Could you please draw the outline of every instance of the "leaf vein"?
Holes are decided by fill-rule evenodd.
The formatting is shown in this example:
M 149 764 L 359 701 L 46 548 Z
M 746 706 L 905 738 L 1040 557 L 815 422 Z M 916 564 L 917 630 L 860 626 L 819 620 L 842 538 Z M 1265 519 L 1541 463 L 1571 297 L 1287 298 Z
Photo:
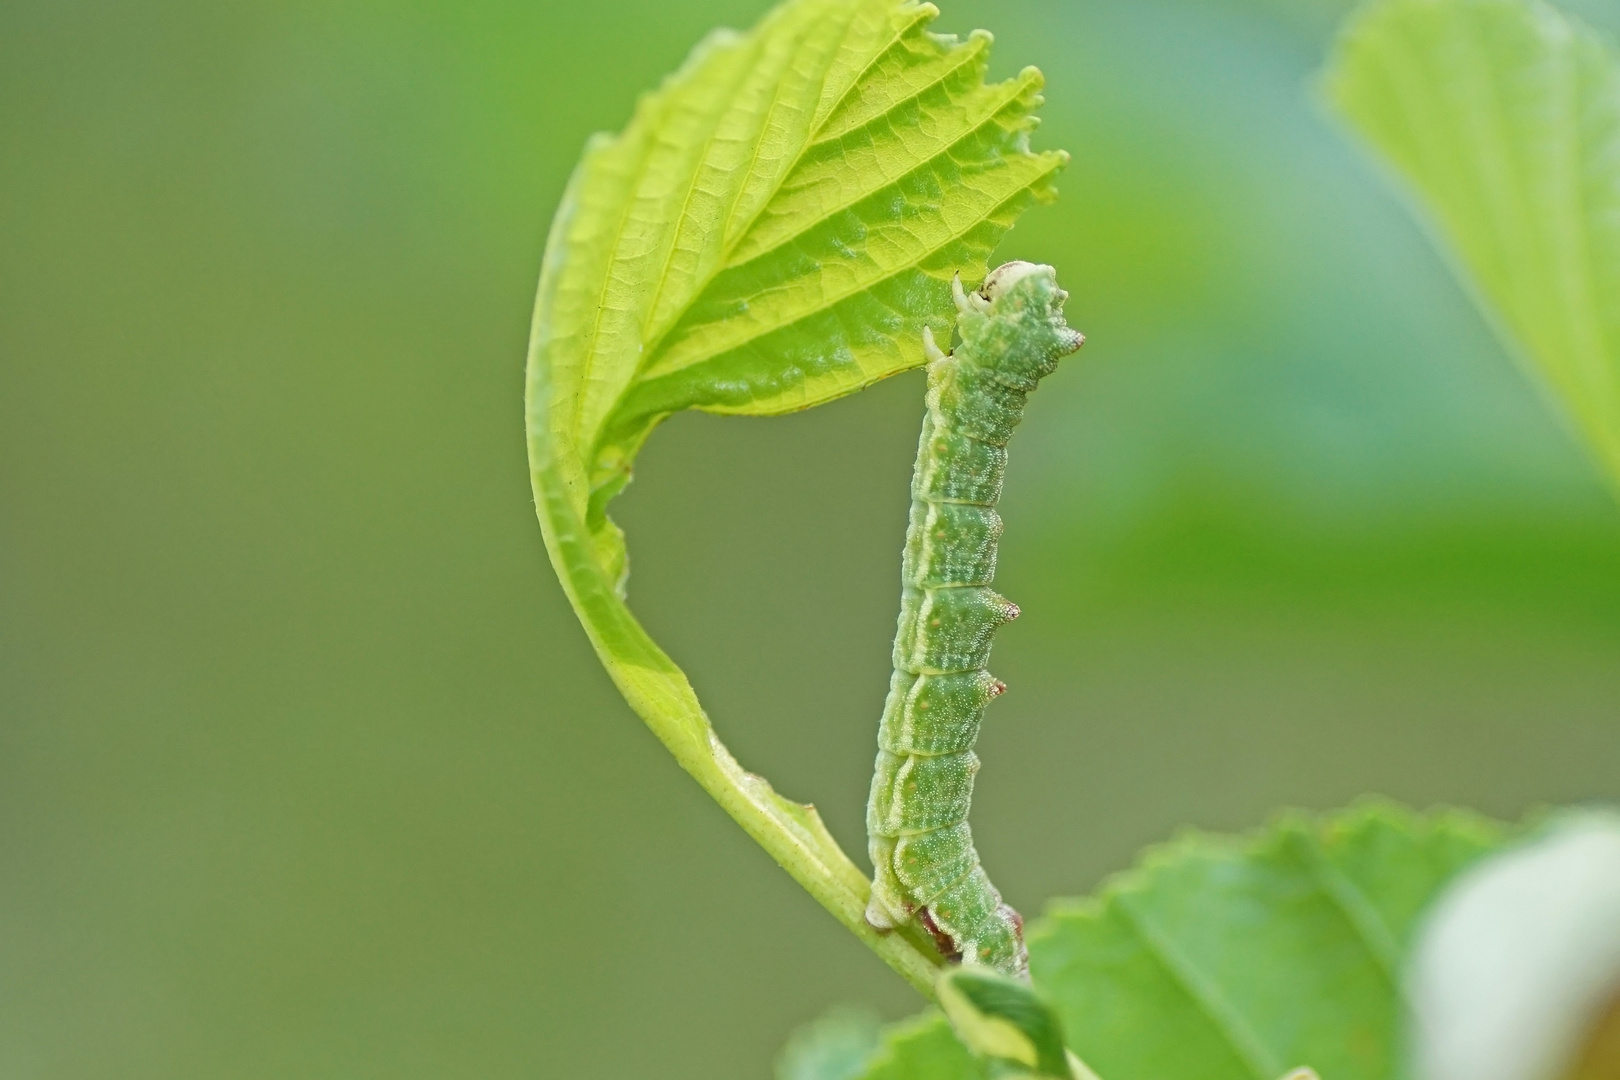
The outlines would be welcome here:
M 1134 910 L 1125 893 L 1116 896 L 1114 906 L 1127 926 L 1179 988 L 1210 1022 L 1240 1061 L 1260 1080 L 1274 1080 L 1283 1072 L 1283 1066 L 1245 1022 L 1235 1007 L 1223 997 L 1217 984 L 1202 974 L 1191 961 L 1179 952 L 1164 932 L 1144 913 Z
M 655 318 L 670 278 L 670 267 L 679 248 L 679 242 L 690 212 L 693 198 L 700 189 L 699 183 L 702 178 L 712 150 L 729 114 L 728 108 L 714 112 L 700 150 L 694 157 L 694 166 L 678 211 L 673 216 L 666 249 L 661 260 L 652 295 L 644 311 L 644 318 L 648 320 Z M 751 72 L 751 63 L 741 63 L 728 89 L 734 93 L 739 86 L 746 83 Z M 751 38 L 749 57 L 756 58 L 763 53 L 765 35 L 756 35 Z M 639 336 L 645 339 L 647 326 L 644 322 Z M 756 151 L 760 139 L 755 139 Z
M 1011 203 L 1026 195 L 1041 178 L 1055 171 L 1059 163 L 1055 159 L 1050 167 L 1020 187 L 1007 197 L 951 231 L 944 239 L 894 269 L 869 280 L 856 279 L 858 283 L 846 289 L 824 294 L 822 300 L 788 318 L 730 342 L 722 349 L 699 354 L 663 371 L 656 371 L 657 363 L 648 365 L 648 379 L 669 376 L 692 368 L 726 354 L 747 347 L 763 338 L 816 315 L 824 313 L 863 293 L 870 291 L 904 273 L 915 270 L 930 257 L 961 240 L 975 228 L 994 217 Z
M 747 189 L 746 184 L 739 185 L 727 213 L 722 235 L 731 238 L 725 244 L 720 262 L 721 267 L 728 262 L 731 252 L 752 227 L 761 212 L 772 201 L 786 179 L 808 150 L 808 143 L 798 151 L 792 164 L 780 170 L 769 196 L 759 201 L 759 205 L 750 219 L 739 227 L 734 226 L 734 218 L 739 204 Z M 821 72 L 821 82 L 824 87 L 830 69 L 836 62 L 838 52 L 859 14 L 859 5 L 854 3 L 845 5 L 848 15 L 841 33 L 839 46 L 828 50 L 827 60 Z M 780 104 L 782 91 L 792 64 L 790 60 L 783 73 L 773 86 L 770 102 L 762 114 L 760 129 L 763 134 L 771 117 Z M 764 138 L 755 141 L 744 176 L 751 176 L 757 168 Z
M 816 127 L 818 131 L 837 113 L 849 99 L 867 80 L 873 71 L 889 53 L 918 24 L 925 24 L 937 16 L 939 10 L 930 3 L 915 4 L 909 13 L 910 20 L 894 29 L 889 40 L 881 49 L 875 50 L 872 56 L 853 79 L 843 94 L 828 110 L 826 115 Z M 903 4 L 896 14 L 906 10 Z
M 1003 84 L 1007 91 L 981 119 L 949 142 L 943 143 L 932 152 L 916 160 L 907 168 L 891 176 L 884 176 L 880 185 L 867 189 L 858 189 L 856 193 L 836 202 L 819 206 L 815 217 L 794 232 L 778 239 L 769 247 L 752 252 L 742 261 L 729 263 L 727 269 L 766 257 L 799 240 L 835 215 L 849 210 L 867 200 L 901 186 L 906 181 L 945 159 L 960 161 L 953 156 L 963 144 L 998 123 L 999 119 L 1029 85 L 1028 79 L 1012 79 Z M 959 183 L 970 190 L 977 190 L 964 178 Z
M 1389 983 L 1398 990 L 1400 985 L 1400 949 L 1393 932 L 1366 895 L 1351 879 L 1331 864 L 1317 836 L 1307 828 L 1296 834 L 1302 863 L 1316 886 L 1329 900 L 1350 926 Z
M 964 66 L 982 56 L 988 46 L 988 38 L 975 35 L 967 41 L 951 47 L 947 54 L 955 61 L 940 71 L 937 76 L 918 84 L 903 96 L 897 98 L 887 107 L 853 127 L 815 139 L 805 149 L 806 154 L 831 145 L 858 131 L 873 127 L 880 122 L 889 120 L 904 106 L 919 99 L 925 94 L 961 71 Z M 904 34 L 900 34 L 877 59 L 881 60 L 895 45 L 904 40 Z M 860 88 L 858 81 L 851 89 L 851 93 Z

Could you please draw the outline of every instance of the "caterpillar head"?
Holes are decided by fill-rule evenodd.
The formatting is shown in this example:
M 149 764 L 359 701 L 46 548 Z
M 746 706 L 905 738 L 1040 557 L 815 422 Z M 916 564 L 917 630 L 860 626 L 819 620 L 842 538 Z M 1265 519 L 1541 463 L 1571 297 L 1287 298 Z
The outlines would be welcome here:
M 1080 348 L 1084 336 L 1066 325 L 1062 308 L 1069 294 L 1058 286 L 1055 270 L 1050 266 L 1014 260 L 992 270 L 979 290 L 967 294 L 957 281 L 953 289 L 960 314 L 958 326 L 964 341 L 982 346 L 979 362 L 989 362 L 1028 383 L 1027 389 L 1033 389 L 1034 382 L 1055 369 L 1058 359 Z
M 1056 294 L 1056 303 L 1059 307 L 1067 298 L 1067 293 L 1056 287 L 1055 271 L 1053 267 L 1016 260 L 1001 265 L 989 274 L 979 289 L 969 293 L 964 290 L 959 274 L 952 280 L 953 297 L 959 313 L 965 316 L 973 313 L 988 314 L 996 300 L 1014 291 L 1016 286 L 1026 278 L 1045 276 L 1045 292 Z
M 1056 292 L 1059 307 L 1067 298 L 1067 293 L 1057 288 L 1055 269 L 1049 266 L 1014 260 L 1003 264 L 990 272 L 978 292 L 993 305 L 996 300 L 1013 292 L 1019 284 L 1032 277 L 1044 279 L 1043 286 L 1045 292 Z

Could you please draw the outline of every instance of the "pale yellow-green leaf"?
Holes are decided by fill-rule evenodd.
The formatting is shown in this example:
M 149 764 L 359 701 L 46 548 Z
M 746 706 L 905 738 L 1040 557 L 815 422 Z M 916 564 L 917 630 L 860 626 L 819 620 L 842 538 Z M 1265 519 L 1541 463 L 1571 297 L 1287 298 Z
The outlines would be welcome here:
M 979 276 L 996 241 L 1031 200 L 1046 196 L 1064 155 L 1027 150 L 1041 79 L 1033 69 L 998 86 L 984 84 L 989 37 L 981 32 L 962 42 L 928 32 L 933 6 L 879 0 L 793 0 L 746 34 L 716 33 L 658 90 L 645 97 L 622 135 L 595 139 L 587 151 L 547 246 L 550 276 L 537 301 L 533 365 L 547 368 L 542 416 L 551 452 L 576 457 L 586 489 L 570 492 L 582 512 L 596 492 L 590 525 L 601 529 L 600 509 L 621 484 L 640 442 L 661 416 L 685 408 L 756 414 L 785 412 L 826 401 L 921 362 L 920 330 L 949 322 L 948 284 L 952 273 Z

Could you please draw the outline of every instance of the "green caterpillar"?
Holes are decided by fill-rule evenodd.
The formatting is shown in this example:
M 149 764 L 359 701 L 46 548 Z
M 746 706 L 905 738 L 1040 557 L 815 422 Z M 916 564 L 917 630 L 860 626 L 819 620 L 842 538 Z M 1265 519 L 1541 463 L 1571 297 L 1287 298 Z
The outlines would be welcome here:
M 1019 614 L 1017 607 L 991 589 L 1002 522 L 994 508 L 1002 488 L 1008 439 L 1021 419 L 1027 396 L 1084 338 L 1065 324 L 1061 308 L 1067 298 L 1051 267 L 1011 261 L 991 273 L 978 293 L 965 293 L 958 278 L 954 284 L 961 344 L 947 357 L 925 329 L 924 344 L 930 361 L 924 419 L 912 485 L 912 502 L 902 569 L 902 602 L 893 654 L 894 671 L 879 730 L 879 748 L 868 806 L 869 851 L 875 870 L 866 918 L 876 929 L 893 929 L 916 917 L 948 957 L 1027 977 L 1027 959 L 1020 916 L 1004 902 L 979 863 L 967 819 L 978 759 L 972 750 L 987 704 L 1006 689 L 986 669 L 993 633 Z

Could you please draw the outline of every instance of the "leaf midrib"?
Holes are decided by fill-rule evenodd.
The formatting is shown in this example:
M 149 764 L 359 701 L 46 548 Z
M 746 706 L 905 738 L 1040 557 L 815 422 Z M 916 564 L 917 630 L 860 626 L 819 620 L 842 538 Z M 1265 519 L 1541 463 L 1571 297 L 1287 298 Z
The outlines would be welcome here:
M 898 27 L 892 24 L 889 41 L 873 55 L 851 80 L 849 86 L 813 127 L 792 163 L 782 169 L 766 197 L 760 200 L 759 207 L 736 234 L 734 239 L 725 244 L 715 270 L 693 292 L 694 299 L 702 294 L 717 276 L 732 266 L 731 257 L 737 247 L 750 233 L 758 219 L 769 207 L 812 148 L 824 140 L 817 140 L 816 134 L 824 129 L 851 95 L 857 91 L 876 65 L 909 33 L 921 23 L 926 23 L 939 13 L 931 4 L 920 4 L 910 11 L 908 20 Z M 840 46 L 846 41 L 860 14 L 862 4 L 857 1 L 847 5 L 849 16 L 840 39 Z M 645 354 L 650 356 L 668 329 L 660 333 L 658 341 L 647 341 Z M 835 47 L 828 71 L 836 64 L 837 52 Z M 773 92 L 773 103 L 779 94 L 781 85 L 780 80 Z M 894 10 L 890 16 L 902 14 L 902 7 Z M 752 161 L 757 160 L 758 144 Z M 828 75 L 823 71 L 823 86 Z M 912 100 L 916 94 L 901 100 Z
M 1247 1067 L 1257 1080 L 1274 1080 L 1282 1074 L 1283 1068 L 1260 1038 L 1244 1021 L 1239 1011 L 1220 994 L 1218 985 L 1204 976 L 1192 962 L 1182 955 L 1147 914 L 1133 909 L 1128 893 L 1119 893 L 1114 899 L 1114 905 L 1126 926 L 1218 1033 L 1238 1060 Z
M 724 109 L 713 114 L 702 144 L 702 149 L 693 157 L 696 165 L 689 176 L 679 210 L 673 216 L 674 225 L 670 229 L 653 293 L 648 302 L 643 322 L 636 335 L 644 341 L 649 322 L 656 317 L 659 305 L 669 281 L 669 268 L 680 242 L 682 229 L 690 209 L 692 197 L 698 186 L 698 181 L 718 133 L 728 114 Z M 766 34 L 752 34 L 748 57 L 740 62 L 735 78 L 727 86 L 728 96 L 734 96 L 738 87 L 747 82 L 768 38 Z M 782 81 L 779 77 L 772 98 L 772 105 L 763 111 L 762 118 L 768 119 Z M 743 189 L 740 185 L 732 202 L 733 209 Z M 632 383 L 642 367 L 639 363 L 631 378 Z M 692 297 L 701 295 L 702 287 L 693 290 Z M 763 137 L 755 139 L 755 155 Z
M 1389 984 L 1399 993 L 1400 987 L 1400 950 L 1393 932 L 1366 894 L 1353 880 L 1332 864 L 1316 835 L 1307 829 L 1302 829 L 1295 835 L 1303 848 L 1301 860 L 1319 890 L 1334 906 L 1350 926 Z
M 576 379 L 571 412 L 571 433 L 577 446 L 583 425 L 588 396 L 585 389 L 599 356 L 598 345 L 608 290 L 614 279 L 612 272 L 618 249 L 635 205 L 634 193 L 645 170 L 646 160 L 651 152 L 653 140 L 643 131 L 632 175 L 637 180 L 625 186 L 628 192 L 614 228 L 612 243 L 606 249 L 609 253 L 603 278 L 596 290 L 596 301 L 588 344 L 582 357 Z M 589 475 L 596 465 L 596 455 L 593 448 L 592 458 L 586 465 L 585 474 Z M 625 136 L 621 135 L 613 144 L 602 149 L 608 154 L 615 145 L 623 145 Z M 657 111 L 661 116 L 668 102 L 659 99 Z
M 769 192 L 752 215 L 733 232 L 733 218 L 746 187 L 740 186 L 726 215 L 722 235 L 734 238 L 723 242 L 722 255 L 718 263 L 721 268 L 726 265 L 735 246 L 753 227 L 759 216 L 773 201 L 788 176 L 803 157 L 803 151 L 793 163 L 781 169 Z M 777 79 L 771 91 L 770 102 L 762 114 L 761 137 L 755 140 L 744 175 L 751 175 L 757 166 L 760 152 L 764 144 L 764 128 L 779 103 L 786 76 Z M 823 87 L 832 68 L 836 63 L 838 52 L 860 12 L 859 3 L 852 3 L 845 6 L 849 17 L 845 20 L 838 44 L 831 49 L 828 61 L 821 73 L 821 83 Z M 699 296 L 720 270 L 715 270 L 704 283 L 693 291 L 693 297 Z M 786 67 L 792 68 L 791 57 Z

